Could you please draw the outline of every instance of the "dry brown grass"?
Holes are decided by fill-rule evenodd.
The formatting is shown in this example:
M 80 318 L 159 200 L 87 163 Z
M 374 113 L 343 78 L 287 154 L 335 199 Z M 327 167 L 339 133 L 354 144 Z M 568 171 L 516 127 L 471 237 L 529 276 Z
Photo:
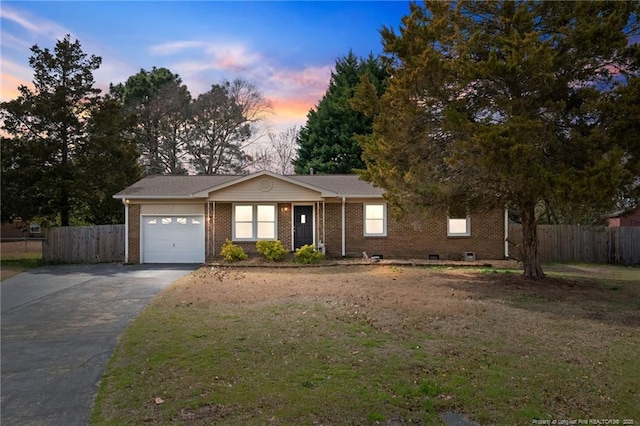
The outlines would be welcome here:
M 14 242 L 2 242 L 0 245 L 0 280 L 4 280 L 12 277 L 36 265 L 38 260 L 42 259 L 42 241 L 16 241 Z
M 590 281 L 571 277 L 571 271 L 584 275 L 597 274 L 601 277 L 609 271 L 626 270 L 621 268 L 602 266 L 585 266 L 555 265 L 549 267 L 551 276 L 542 280 L 529 280 L 515 274 L 481 273 L 474 269 L 394 267 L 376 266 L 341 266 L 324 268 L 266 269 L 203 268 L 175 284 L 158 298 L 158 302 L 167 303 L 186 301 L 199 305 L 226 304 L 259 304 L 301 299 L 319 300 L 325 303 L 349 306 L 353 314 L 366 319 L 378 329 L 401 335 L 405 329 L 423 328 L 429 323 L 429 329 L 469 336 L 503 336 L 517 331 L 517 336 L 547 333 L 545 338 L 552 347 L 559 343 L 547 330 L 559 321 L 568 322 L 576 327 L 575 344 L 589 346 L 593 333 L 604 335 L 606 340 L 620 334 L 620 326 L 640 327 L 640 312 L 635 304 L 625 309 L 610 310 L 610 304 L 640 299 L 640 286 L 626 287 L 622 290 Z M 611 279 L 632 280 L 634 271 L 640 275 L 640 270 L 631 268 L 628 273 Z M 482 321 L 485 327 L 475 327 Z M 558 279 L 558 274 L 569 277 Z
M 101 424 L 128 419 L 156 423 L 177 421 L 193 425 L 219 421 L 225 424 L 422 424 L 439 424 L 437 412 L 457 411 L 482 424 L 531 424 L 532 419 L 640 418 L 638 390 L 640 386 L 640 366 L 634 360 L 640 345 L 640 291 L 638 269 L 581 265 L 546 265 L 550 278 L 532 281 L 520 277 L 517 271 L 368 265 L 292 269 L 203 267 L 160 293 L 124 337 L 105 377 L 93 423 Z M 152 402 L 159 393 L 166 402 L 159 406 Z

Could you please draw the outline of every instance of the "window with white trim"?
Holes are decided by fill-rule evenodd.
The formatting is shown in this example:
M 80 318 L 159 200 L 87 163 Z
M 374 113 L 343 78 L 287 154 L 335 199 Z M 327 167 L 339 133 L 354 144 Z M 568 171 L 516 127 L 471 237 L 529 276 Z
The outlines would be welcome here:
M 276 205 L 272 204 L 236 204 L 233 208 L 233 240 L 243 241 L 262 240 L 271 240 L 276 239 L 277 234 L 276 221 Z
M 458 237 L 469 236 L 471 235 L 470 222 L 470 218 L 471 217 L 467 216 L 463 218 L 455 217 L 447 217 L 447 236 L 452 237 Z
M 364 236 L 387 236 L 386 204 L 381 203 L 379 204 L 364 204 Z

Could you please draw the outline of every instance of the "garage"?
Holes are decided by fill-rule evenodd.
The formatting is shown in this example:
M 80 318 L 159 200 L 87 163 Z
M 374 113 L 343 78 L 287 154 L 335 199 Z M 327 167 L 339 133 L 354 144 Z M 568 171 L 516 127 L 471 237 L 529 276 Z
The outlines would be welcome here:
M 142 216 L 142 263 L 203 263 L 205 259 L 205 231 L 203 215 L 164 215 L 162 216 Z

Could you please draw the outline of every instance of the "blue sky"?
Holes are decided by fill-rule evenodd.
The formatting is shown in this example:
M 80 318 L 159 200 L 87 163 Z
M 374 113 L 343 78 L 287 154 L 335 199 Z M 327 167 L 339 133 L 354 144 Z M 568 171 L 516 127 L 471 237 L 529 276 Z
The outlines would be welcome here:
M 103 57 L 102 67 L 94 74 L 98 86 L 104 90 L 111 83 L 123 82 L 142 68 L 165 67 L 180 75 L 192 94 L 197 96 L 213 84 L 238 77 L 254 82 L 272 103 L 274 112 L 268 123 L 275 131 L 294 125 L 304 125 L 307 111 L 318 102 L 326 90 L 335 60 L 351 51 L 360 56 L 381 53 L 382 47 L 378 30 L 384 25 L 397 28 L 409 9 L 408 1 L 357 1 L 347 2 L 325 1 L 250 2 L 238 1 L 217 2 L 209 1 L 139 1 L 81 1 L 65 2 L 4 1 L 0 3 L 1 81 L 1 100 L 6 101 L 15 98 L 18 84 L 27 84 L 33 76 L 28 64 L 29 48 L 35 44 L 42 48 L 53 48 L 56 41 L 68 33 L 80 40 L 85 53 Z

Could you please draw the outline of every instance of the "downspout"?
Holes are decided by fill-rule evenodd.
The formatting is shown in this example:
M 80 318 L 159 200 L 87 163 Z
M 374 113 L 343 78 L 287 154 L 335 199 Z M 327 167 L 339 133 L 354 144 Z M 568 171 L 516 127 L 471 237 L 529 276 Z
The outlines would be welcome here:
M 346 224 L 346 199 L 343 195 L 342 200 L 342 205 L 341 226 L 341 235 L 342 239 L 341 243 L 342 247 L 342 257 L 346 257 L 346 228 L 345 230 Z
M 124 259 L 124 263 L 127 264 L 129 263 L 129 217 L 128 200 L 124 199 L 123 198 L 123 203 L 125 207 L 125 238 L 124 236 L 125 241 L 124 254 L 125 258 Z
M 210 214 L 210 203 L 207 199 L 206 207 L 205 230 L 205 262 L 207 262 L 207 254 L 211 255 L 210 254 L 209 249 L 210 251 L 210 237 L 209 235 L 211 227 Z
M 504 254 L 505 258 L 509 259 L 509 245 L 508 241 L 509 233 L 509 224 L 508 209 L 505 209 L 504 220 Z

